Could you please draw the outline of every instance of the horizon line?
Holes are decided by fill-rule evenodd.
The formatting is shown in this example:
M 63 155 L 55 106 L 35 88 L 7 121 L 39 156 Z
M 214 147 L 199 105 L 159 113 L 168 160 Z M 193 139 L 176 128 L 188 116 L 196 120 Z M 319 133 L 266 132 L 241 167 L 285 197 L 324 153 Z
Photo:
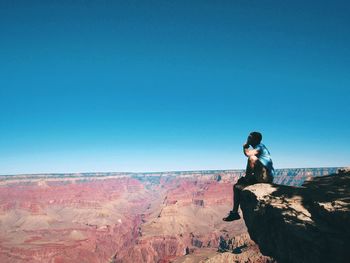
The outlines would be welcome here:
M 45 175 L 56 174 L 60 175 L 71 174 L 121 174 L 135 174 L 139 173 L 144 174 L 165 173 L 187 172 L 193 172 L 210 171 L 214 172 L 215 171 L 245 171 L 245 169 L 231 168 L 233 169 L 211 169 L 189 170 L 179 170 L 157 171 L 151 171 L 147 172 L 137 171 L 129 172 L 125 171 L 119 172 L 115 171 L 93 172 L 49 172 L 29 173 L 7 174 L 0 174 L 0 176 L 14 176 L 35 175 Z M 279 168 L 275 168 L 275 170 L 296 169 L 335 169 L 335 168 L 339 169 L 349 167 L 347 166 L 323 166 L 321 167 L 291 167 Z

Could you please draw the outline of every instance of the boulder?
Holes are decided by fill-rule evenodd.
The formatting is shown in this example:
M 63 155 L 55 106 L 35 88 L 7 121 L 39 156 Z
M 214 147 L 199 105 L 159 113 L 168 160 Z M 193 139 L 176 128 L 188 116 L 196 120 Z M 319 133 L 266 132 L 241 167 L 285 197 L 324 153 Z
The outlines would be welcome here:
M 244 219 L 251 237 L 258 245 L 263 254 L 275 258 L 279 263 L 328 262 L 349 262 L 350 244 L 350 172 L 342 173 L 320 177 L 316 177 L 299 187 L 270 184 L 256 184 L 243 189 L 241 207 Z

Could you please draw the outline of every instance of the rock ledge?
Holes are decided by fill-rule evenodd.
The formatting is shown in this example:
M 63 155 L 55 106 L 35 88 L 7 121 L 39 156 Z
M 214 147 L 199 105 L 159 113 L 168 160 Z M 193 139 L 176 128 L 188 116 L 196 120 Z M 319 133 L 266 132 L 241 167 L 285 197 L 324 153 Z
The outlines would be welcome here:
M 242 193 L 242 208 L 244 219 L 251 237 L 259 246 L 263 254 L 274 258 L 280 263 L 289 262 L 293 263 L 314 262 L 348 262 L 350 250 L 350 172 L 343 173 L 321 177 L 316 177 L 311 181 L 305 182 L 302 187 L 265 184 L 258 184 L 247 187 Z

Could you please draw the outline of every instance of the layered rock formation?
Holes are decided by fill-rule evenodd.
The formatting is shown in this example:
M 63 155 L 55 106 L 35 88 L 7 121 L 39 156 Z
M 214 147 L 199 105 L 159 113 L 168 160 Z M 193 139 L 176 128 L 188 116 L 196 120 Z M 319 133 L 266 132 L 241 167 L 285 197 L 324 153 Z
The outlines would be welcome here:
M 250 263 L 272 263 L 276 261 L 268 257 L 261 254 L 258 247 L 256 243 L 251 240 L 248 233 L 245 233 L 240 235 L 232 236 L 228 233 L 223 234 L 225 235 L 220 236 L 219 243 L 219 247 L 217 250 L 208 248 L 204 248 L 193 252 L 188 255 L 181 257 L 177 258 L 173 263 L 225 263 L 229 262 Z
M 301 186 L 304 182 L 305 180 L 309 180 L 313 178 L 314 177 L 321 176 L 325 176 L 331 174 L 333 174 L 337 172 L 339 168 L 294 168 L 292 169 L 277 169 L 274 178 L 274 183 L 277 184 L 284 185 L 297 186 Z
M 300 263 L 307 262 L 348 262 L 349 258 L 350 244 L 350 173 L 345 171 L 339 174 L 313 178 L 313 180 L 307 181 L 300 187 L 265 184 L 258 184 L 247 187 L 242 193 L 242 202 L 241 206 L 248 231 L 251 237 L 259 246 L 262 253 L 274 257 L 279 263 L 290 262 Z
M 202 176 L 198 177 L 194 176 L 185 176 L 170 180 L 165 183 L 161 181 L 162 196 L 157 202 L 152 203 L 150 209 L 143 214 L 144 221 L 139 230 L 139 234 L 135 245 L 128 248 L 123 251 L 118 251 L 115 256 L 113 262 L 170 262 L 180 256 L 187 254 L 191 254 L 198 250 L 210 248 L 215 252 L 218 246 L 220 237 L 226 233 L 230 232 L 234 235 L 239 235 L 246 232 L 243 220 L 228 224 L 222 221 L 222 217 L 229 211 L 232 201 L 232 183 L 217 182 L 212 176 Z
M 232 207 L 232 186 L 245 172 L 241 170 L 227 170 L 225 171 L 192 171 L 157 173 L 94 173 L 72 174 L 53 174 L 0 176 L 0 263 L 25 262 L 79 263 L 120 262 L 170 262 L 176 260 L 180 262 L 228 262 L 271 262 L 269 258 L 262 255 L 257 246 L 249 237 L 243 219 L 228 223 L 221 220 Z M 290 170 L 278 170 L 276 180 L 284 180 L 294 175 L 301 179 L 319 173 L 320 169 L 294 169 Z M 322 174 L 332 169 L 321 169 Z
M 219 237 L 224 233 L 230 232 L 238 235 L 246 232 L 243 220 L 227 226 L 221 219 L 232 206 L 232 183 L 239 178 L 233 172 L 190 172 L 138 174 L 97 174 L 96 176 L 88 174 L 7 176 L 0 177 L 0 262 L 51 262 L 56 263 L 73 262 L 169 262 L 180 256 L 205 248 L 217 249 Z M 219 175 L 224 180 L 218 180 Z
M 14 182 L 8 181 L 0 187 L 0 262 L 107 262 L 116 251 L 134 245 L 137 228 L 141 223 L 140 213 L 144 210 L 143 206 L 144 202 L 152 202 L 156 195 L 148 192 L 139 181 L 131 178 L 116 178 L 118 179 L 92 180 L 85 181 L 81 179 L 71 180 L 28 182 Z

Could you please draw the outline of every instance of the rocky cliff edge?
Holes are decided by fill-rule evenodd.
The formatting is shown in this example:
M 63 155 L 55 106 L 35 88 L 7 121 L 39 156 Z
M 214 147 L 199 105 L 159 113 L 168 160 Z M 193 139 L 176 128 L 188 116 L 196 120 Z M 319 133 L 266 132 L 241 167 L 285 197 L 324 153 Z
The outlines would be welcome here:
M 349 262 L 350 254 L 350 170 L 343 170 L 337 174 L 321 177 L 316 177 L 312 180 L 306 182 L 300 187 L 269 184 L 258 184 L 247 187 L 242 193 L 242 208 L 244 219 L 251 237 L 259 246 L 263 254 L 274 258 L 280 263 L 289 262 L 293 263 L 314 262 Z

